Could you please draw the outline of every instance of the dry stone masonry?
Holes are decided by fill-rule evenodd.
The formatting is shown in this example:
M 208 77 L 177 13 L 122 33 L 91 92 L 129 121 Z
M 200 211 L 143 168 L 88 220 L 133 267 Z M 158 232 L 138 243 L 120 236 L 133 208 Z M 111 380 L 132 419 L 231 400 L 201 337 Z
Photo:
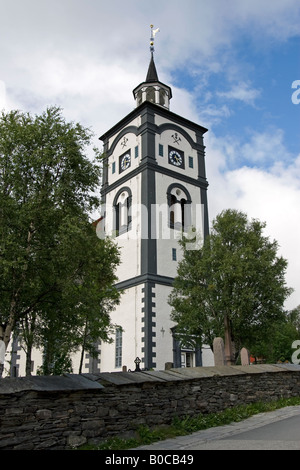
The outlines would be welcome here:
M 182 417 L 204 413 L 216 412 L 232 406 L 260 401 L 270 401 L 285 397 L 300 396 L 300 366 L 289 364 L 268 365 L 227 366 L 172 369 L 161 371 L 125 372 L 73 375 L 69 374 L 57 377 L 4 378 L 0 380 L 0 449 L 28 450 L 61 449 L 75 448 L 88 442 L 98 443 L 112 436 L 128 437 L 133 434 L 140 425 L 154 426 L 170 424 L 175 416 Z

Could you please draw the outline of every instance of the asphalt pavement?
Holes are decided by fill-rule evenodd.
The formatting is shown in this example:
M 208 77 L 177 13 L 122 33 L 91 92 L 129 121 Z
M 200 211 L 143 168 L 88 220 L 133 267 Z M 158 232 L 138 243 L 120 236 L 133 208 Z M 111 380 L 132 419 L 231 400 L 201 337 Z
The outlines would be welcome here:
M 190 435 L 169 439 L 138 448 L 135 450 L 152 450 L 158 451 L 163 450 L 174 451 L 213 450 L 300 450 L 300 406 L 292 406 L 279 409 L 272 412 L 261 413 L 242 421 L 223 426 L 215 427 L 205 430 L 196 432 Z

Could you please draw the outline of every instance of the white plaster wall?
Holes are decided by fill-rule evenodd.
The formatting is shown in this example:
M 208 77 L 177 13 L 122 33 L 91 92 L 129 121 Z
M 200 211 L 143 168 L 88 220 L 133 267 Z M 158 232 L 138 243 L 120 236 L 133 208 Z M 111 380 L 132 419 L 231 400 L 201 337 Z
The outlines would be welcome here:
M 140 162 L 141 154 L 141 138 L 133 133 L 128 133 L 119 140 L 116 146 L 112 155 L 110 155 L 108 163 L 108 184 L 110 185 L 119 180 L 126 172 L 131 171 L 137 167 Z M 125 152 L 130 150 L 131 156 L 131 165 L 125 172 L 119 173 L 119 156 L 124 154 Z M 135 157 L 135 147 L 138 146 L 138 158 Z M 126 146 L 123 147 L 124 137 L 127 139 Z M 113 168 L 113 162 L 115 162 L 115 173 L 112 172 Z
M 125 186 L 130 188 L 132 193 L 132 202 L 131 213 L 132 221 L 130 230 L 114 238 L 114 240 L 120 248 L 121 262 L 117 269 L 117 276 L 120 281 L 140 275 L 140 255 L 141 233 L 141 215 L 140 199 L 141 191 L 140 186 L 141 176 L 137 175 L 136 177 L 126 181 Z M 117 187 L 116 189 L 108 193 L 106 197 L 105 232 L 106 236 L 113 236 L 113 201 L 117 192 L 122 187 Z
M 135 126 L 139 127 L 141 122 L 141 118 L 142 117 L 138 116 L 135 118 L 127 124 L 126 125 L 125 127 L 128 127 L 132 125 Z M 110 148 L 112 144 L 113 144 L 116 138 L 117 138 L 120 131 L 119 131 L 114 134 L 113 133 L 109 139 L 108 144 Z
M 33 363 L 32 375 L 37 375 L 38 369 L 42 366 L 43 360 L 42 351 L 33 347 L 31 359 Z M 19 357 L 17 361 L 18 371 L 18 376 L 23 377 L 26 375 L 26 355 L 23 349 L 19 349 L 17 353 Z M 72 365 L 72 372 L 75 374 L 79 373 L 80 364 L 81 358 L 81 349 L 71 355 Z M 7 351 L 5 359 L 5 365 L 3 377 L 11 375 L 10 374 L 11 348 L 11 344 L 10 344 Z M 85 351 L 83 363 L 82 372 L 88 372 L 88 368 L 84 366 L 86 365 L 88 361 L 85 357 L 86 353 Z
M 122 341 L 122 366 L 127 366 L 127 368 L 133 370 L 135 367 L 134 361 L 136 357 L 142 357 L 143 355 L 141 351 L 143 346 L 141 342 L 142 329 L 143 325 L 141 320 L 142 316 L 142 292 L 143 284 L 136 286 L 134 286 L 124 291 L 122 295 L 120 304 L 111 315 L 112 323 L 119 325 L 123 328 Z M 115 341 L 111 344 L 101 342 L 101 362 L 100 364 L 101 372 L 112 371 L 118 371 L 122 370 L 122 367 L 115 368 Z M 116 336 L 112 335 L 114 341 Z
M 161 166 L 172 170 L 179 174 L 183 174 L 189 177 L 197 179 L 198 175 L 198 162 L 197 151 L 194 149 L 192 147 L 186 138 L 180 132 L 176 130 L 169 129 L 159 134 L 156 135 L 156 147 L 157 163 Z M 183 169 L 169 164 L 168 159 L 168 149 L 169 145 L 174 148 L 184 152 L 185 169 Z M 164 149 L 164 155 L 162 156 L 159 155 L 159 144 L 163 145 Z M 182 139 L 178 143 L 174 142 L 173 134 L 177 133 L 178 138 Z M 189 157 L 193 157 L 193 168 L 189 168 Z
M 170 318 L 171 308 L 168 302 L 168 298 L 171 292 L 172 288 L 169 286 L 156 284 L 154 291 L 155 293 L 155 309 L 156 315 L 154 320 L 156 324 L 155 329 L 156 336 L 154 340 L 156 343 L 156 357 L 155 361 L 157 370 L 164 370 L 166 362 L 173 362 L 173 342 L 171 328 L 175 325 Z
M 188 191 L 192 200 L 192 205 L 191 209 L 192 213 L 192 225 L 197 224 L 199 227 L 199 232 L 203 231 L 203 226 L 200 188 L 194 186 L 163 174 L 157 173 L 156 176 L 156 201 L 162 204 L 157 208 L 156 217 L 157 222 L 156 227 L 159 227 L 156 232 L 157 240 L 157 270 L 159 275 L 175 277 L 177 273 L 177 263 L 182 257 L 182 251 L 178 241 L 182 235 L 180 231 L 168 227 L 168 217 L 167 194 L 167 190 L 170 185 L 177 182 L 182 184 Z M 172 250 L 174 247 L 177 251 L 177 262 L 172 260 Z
M 155 117 L 155 124 L 159 126 L 166 123 L 169 124 L 171 121 L 171 119 L 167 119 L 164 117 L 158 114 L 156 114 Z M 195 131 L 192 130 L 187 127 L 183 126 L 179 126 L 183 129 L 189 134 L 194 141 L 195 141 L 196 137 L 196 135 Z M 179 125 L 175 122 L 174 120 L 174 124 Z
M 18 348 L 17 355 L 20 359 L 17 359 L 17 372 L 18 376 L 26 376 L 26 355 L 24 350 Z M 33 348 L 31 360 L 33 361 L 33 370 L 31 374 L 36 375 L 38 369 L 42 364 L 42 355 L 40 350 Z M 12 340 L 8 346 L 5 356 L 5 360 L 4 367 L 3 377 L 9 376 L 10 374 L 12 347 Z

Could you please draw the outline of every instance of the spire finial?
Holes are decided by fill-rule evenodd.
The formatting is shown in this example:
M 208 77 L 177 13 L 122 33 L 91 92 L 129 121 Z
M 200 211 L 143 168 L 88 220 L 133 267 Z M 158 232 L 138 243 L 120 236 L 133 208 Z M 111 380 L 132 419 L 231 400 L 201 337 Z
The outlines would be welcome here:
M 150 47 L 150 51 L 152 55 L 154 51 L 154 42 L 155 36 L 160 30 L 159 28 L 153 29 L 155 27 L 151 24 L 150 26 L 151 30 Z

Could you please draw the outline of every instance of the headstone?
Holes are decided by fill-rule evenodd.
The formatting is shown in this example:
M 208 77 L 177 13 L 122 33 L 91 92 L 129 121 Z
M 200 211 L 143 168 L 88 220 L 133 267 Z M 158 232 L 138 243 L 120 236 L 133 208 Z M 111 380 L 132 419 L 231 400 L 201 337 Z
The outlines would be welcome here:
M 224 321 L 225 331 L 224 330 L 225 340 L 224 346 L 225 352 L 225 364 L 230 365 L 234 364 L 234 346 L 232 340 L 231 323 L 228 317 L 228 315 L 225 315 Z
M 224 342 L 222 338 L 220 337 L 216 337 L 213 342 L 214 361 L 215 365 L 215 366 L 226 365 L 225 355 L 224 346 Z
M 250 356 L 249 351 L 245 348 L 243 347 L 240 352 L 241 358 L 241 363 L 244 367 L 244 365 L 249 365 L 250 363 Z

